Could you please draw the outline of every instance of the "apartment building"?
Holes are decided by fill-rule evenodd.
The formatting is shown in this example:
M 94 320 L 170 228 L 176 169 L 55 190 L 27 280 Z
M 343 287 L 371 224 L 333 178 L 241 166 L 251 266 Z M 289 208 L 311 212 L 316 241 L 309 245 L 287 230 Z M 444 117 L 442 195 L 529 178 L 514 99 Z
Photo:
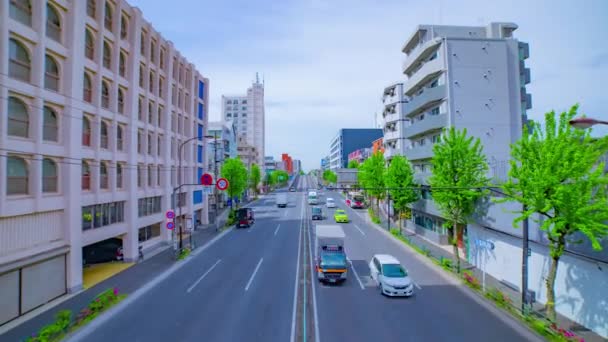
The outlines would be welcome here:
M 383 145 L 385 159 L 390 160 L 396 155 L 404 155 L 406 149 L 411 146 L 410 142 L 405 135 L 406 128 L 410 123 L 409 119 L 405 116 L 405 105 L 410 102 L 404 92 L 404 83 L 394 83 L 386 87 L 383 92 L 382 100 L 383 106 L 382 115 L 379 119 L 383 130 L 383 138 L 381 141 Z
M 83 247 L 112 238 L 121 240 L 125 261 L 137 260 L 139 245 L 146 250 L 171 240 L 171 232 L 164 227 L 164 212 L 172 207 L 171 194 L 179 179 L 184 183 L 195 183 L 196 170 L 203 168 L 203 155 L 209 81 L 145 20 L 140 10 L 121 0 L 51 1 L 12 0 L 0 2 L 0 80 L 0 304 L 0 325 L 62 295 L 80 290 L 83 282 Z M 206 221 L 207 209 L 201 192 L 193 188 L 183 188 L 177 199 L 186 219 Z M 182 143 L 182 173 L 177 171 L 178 148 Z
M 264 83 L 260 83 L 258 75 L 256 73 L 256 80 L 248 90 L 246 95 L 236 96 L 222 96 L 222 116 L 224 121 L 233 120 L 237 128 L 237 135 L 244 137 L 246 144 L 255 147 L 258 155 L 255 160 L 256 164 L 263 168 L 264 164 L 265 140 L 265 116 L 264 93 Z
M 241 160 L 244 164 L 247 170 L 251 170 L 252 165 L 256 164 L 260 167 L 261 171 L 264 164 L 258 164 L 259 160 L 259 153 L 256 147 L 249 144 L 245 136 L 242 135 L 237 137 L 237 155 Z
M 273 156 L 265 156 L 265 161 L 264 165 L 265 173 L 268 174 L 272 172 L 276 169 L 276 163 Z
M 382 137 L 383 135 L 383 130 L 374 128 L 351 128 L 347 129 L 340 129 L 337 134 L 332 140 L 330 144 L 329 165 L 329 169 L 333 170 L 347 167 L 348 159 L 348 154 L 353 151 L 360 148 L 366 148 L 371 146 L 373 141 Z

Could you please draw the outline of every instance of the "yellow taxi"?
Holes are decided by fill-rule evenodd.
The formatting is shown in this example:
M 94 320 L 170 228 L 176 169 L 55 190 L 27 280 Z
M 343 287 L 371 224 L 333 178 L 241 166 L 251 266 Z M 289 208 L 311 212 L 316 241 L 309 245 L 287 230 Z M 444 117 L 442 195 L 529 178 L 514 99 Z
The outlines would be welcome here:
M 336 223 L 347 223 L 349 222 L 349 218 L 344 209 L 337 209 L 334 214 L 334 218 Z

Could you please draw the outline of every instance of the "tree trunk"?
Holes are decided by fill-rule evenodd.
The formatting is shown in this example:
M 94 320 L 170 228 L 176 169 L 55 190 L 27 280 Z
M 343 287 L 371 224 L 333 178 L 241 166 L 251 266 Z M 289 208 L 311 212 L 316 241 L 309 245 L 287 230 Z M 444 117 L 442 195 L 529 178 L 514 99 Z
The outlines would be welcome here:
M 546 308 L 547 317 L 554 322 L 556 321 L 555 300 L 555 292 L 554 288 L 556 275 L 560 256 L 556 255 L 552 256 L 552 260 L 548 276 L 546 280 L 547 299 Z
M 456 258 L 456 270 L 458 274 L 460 274 L 461 264 L 458 245 L 458 228 L 459 226 L 455 221 L 452 228 L 452 242 L 454 254 Z

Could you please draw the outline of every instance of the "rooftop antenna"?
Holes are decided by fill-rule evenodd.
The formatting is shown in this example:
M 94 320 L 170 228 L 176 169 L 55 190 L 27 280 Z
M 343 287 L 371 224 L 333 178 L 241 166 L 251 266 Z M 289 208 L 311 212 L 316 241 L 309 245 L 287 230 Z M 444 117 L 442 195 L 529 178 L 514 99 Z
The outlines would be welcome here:
M 256 74 L 256 84 L 259 84 L 259 75 L 257 71 Z

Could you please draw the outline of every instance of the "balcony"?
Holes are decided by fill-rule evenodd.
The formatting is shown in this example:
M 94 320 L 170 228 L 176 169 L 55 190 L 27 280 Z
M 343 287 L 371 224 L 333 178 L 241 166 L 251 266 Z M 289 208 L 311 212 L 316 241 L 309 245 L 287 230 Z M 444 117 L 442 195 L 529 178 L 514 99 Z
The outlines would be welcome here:
M 383 119 L 385 123 L 390 123 L 398 121 L 400 119 L 400 115 L 397 113 L 393 113 L 385 115 Z
M 403 109 L 404 114 L 407 116 L 415 112 L 422 107 L 430 104 L 442 101 L 447 95 L 447 90 L 445 85 L 441 85 L 433 88 L 426 88 L 423 93 L 413 98 L 407 103 L 403 104 L 404 108 Z
M 400 133 L 397 129 L 396 131 L 388 131 L 384 133 L 384 142 L 386 142 L 396 140 L 400 138 Z
M 389 146 L 385 147 L 384 152 L 383 154 L 385 159 L 391 159 L 397 155 L 401 155 L 400 150 L 398 147 L 387 147 Z
M 423 84 L 438 76 L 444 69 L 443 60 L 438 58 L 427 62 L 413 75 L 408 80 L 405 84 L 403 90 L 405 94 L 411 96 L 413 92 Z
M 447 126 L 447 113 L 436 115 L 425 115 L 424 120 L 414 122 L 411 126 L 404 128 L 404 137 L 409 139 L 410 138 L 432 130 L 440 129 Z
M 402 64 L 402 69 L 404 74 L 407 74 L 414 70 L 418 62 L 423 59 L 428 57 L 434 49 L 434 48 L 440 44 L 442 39 L 438 37 L 429 40 L 421 44 L 413 51 L 410 54 L 407 58 Z
M 433 144 L 426 144 L 423 146 L 418 146 L 410 149 L 406 149 L 404 152 L 405 157 L 409 160 L 415 160 L 428 159 L 432 157 L 433 155 Z

